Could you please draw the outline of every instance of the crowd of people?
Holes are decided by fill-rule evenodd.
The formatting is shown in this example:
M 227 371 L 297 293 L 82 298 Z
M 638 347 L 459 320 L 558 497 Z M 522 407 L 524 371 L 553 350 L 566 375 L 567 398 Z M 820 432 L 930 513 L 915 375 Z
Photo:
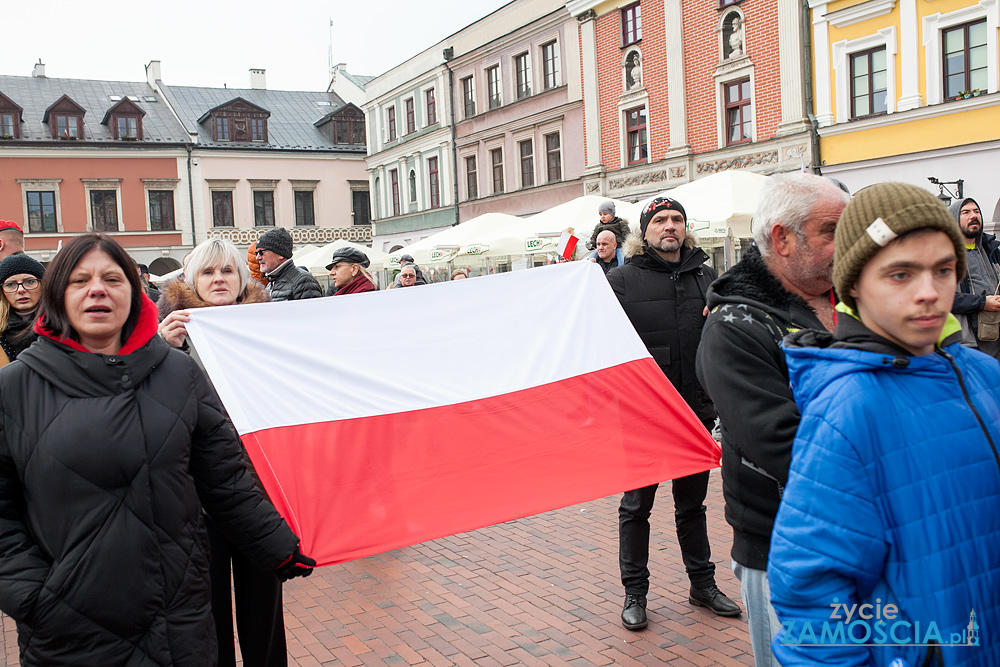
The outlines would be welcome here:
M 740 584 L 741 607 L 718 588 L 707 529 L 708 471 L 671 481 L 676 534 L 689 583 L 687 601 L 722 617 L 745 614 L 755 665 L 1000 665 L 1000 642 L 979 640 L 1000 625 L 1000 324 L 1000 243 L 985 231 L 976 200 L 957 200 L 950 209 L 922 188 L 898 183 L 874 184 L 851 195 L 838 182 L 804 173 L 770 177 L 755 213 L 753 247 L 720 278 L 690 233 L 683 203 L 659 196 L 644 206 L 636 232 L 616 216 L 612 201 L 602 205 L 587 259 L 597 263 L 651 357 L 708 432 L 719 424 L 725 518 L 732 527 L 731 566 Z M 209 239 L 186 256 L 182 276 L 158 287 L 110 236 L 87 233 L 68 242 L 47 268 L 25 254 L 19 226 L 0 221 L 0 517 L 0 608 L 17 622 L 22 664 L 236 664 L 233 611 L 244 665 L 287 665 L 281 581 L 310 573 L 315 565 L 271 502 L 187 339 L 191 309 L 321 297 L 319 282 L 292 262 L 292 238 L 282 227 L 264 232 L 246 255 L 226 240 Z M 658 484 L 625 492 L 619 507 L 619 565 L 624 597 L 620 623 L 631 632 L 648 627 L 650 520 Z M 376 291 L 365 252 L 345 246 L 330 257 L 328 297 Z M 420 267 L 405 255 L 391 289 L 427 284 Z

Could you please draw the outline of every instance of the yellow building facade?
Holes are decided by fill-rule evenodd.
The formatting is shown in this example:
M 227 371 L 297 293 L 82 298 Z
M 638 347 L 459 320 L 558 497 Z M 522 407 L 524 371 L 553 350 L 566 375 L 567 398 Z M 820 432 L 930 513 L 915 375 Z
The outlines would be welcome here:
M 977 198 L 987 219 L 996 207 L 995 220 L 1000 220 L 1000 59 L 1000 0 L 810 0 L 813 109 L 818 127 L 822 173 L 842 180 L 852 191 L 876 182 L 891 180 L 909 182 L 939 192 L 929 177 L 944 182 L 964 181 L 963 195 Z

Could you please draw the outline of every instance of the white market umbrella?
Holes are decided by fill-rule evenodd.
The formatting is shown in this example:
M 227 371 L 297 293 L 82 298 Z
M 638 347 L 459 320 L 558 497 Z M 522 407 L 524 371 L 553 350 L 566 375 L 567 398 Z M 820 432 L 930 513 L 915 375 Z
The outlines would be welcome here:
M 667 191 L 661 194 L 677 200 L 685 208 L 689 225 L 694 233 L 703 238 L 726 237 L 731 233 L 735 238 L 748 238 L 752 237 L 751 222 L 759 200 L 761 191 L 769 177 L 743 170 L 727 170 L 690 182 Z M 643 208 L 652 198 L 640 202 Z
M 415 262 L 419 265 L 446 263 L 461 253 L 477 255 L 489 251 L 482 240 L 491 232 L 516 222 L 519 218 L 508 214 L 492 212 L 481 215 L 440 232 L 422 240 L 389 254 L 388 262 L 392 266 L 398 266 L 400 256 L 407 254 L 413 256 Z M 469 247 L 477 244 L 479 248 L 470 248 L 474 252 L 468 253 Z

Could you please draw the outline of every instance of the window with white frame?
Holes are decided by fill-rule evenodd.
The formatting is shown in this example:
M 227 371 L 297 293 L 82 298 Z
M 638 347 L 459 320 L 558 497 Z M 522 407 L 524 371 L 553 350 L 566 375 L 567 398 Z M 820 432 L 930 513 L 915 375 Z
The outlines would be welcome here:
M 488 105 L 490 110 L 498 108 L 502 105 L 500 69 L 499 65 L 495 65 L 486 69 L 488 93 Z
M 644 163 L 648 162 L 648 141 L 646 108 L 642 106 L 625 111 L 626 127 L 627 165 L 631 165 Z
M 504 175 L 503 152 L 502 148 L 497 148 L 490 151 L 492 172 L 493 194 L 499 194 L 504 192 Z
M 850 55 L 851 71 L 851 117 L 856 118 L 887 112 L 886 98 L 887 88 L 886 52 L 885 46 Z
M 542 45 L 541 50 L 542 54 L 543 90 L 549 90 L 558 86 L 558 43 L 554 40 Z
M 724 110 L 726 141 L 726 145 L 736 145 L 752 141 L 752 112 L 751 85 L 749 77 L 733 82 L 724 84 Z
M 26 222 L 24 229 L 25 233 L 34 234 L 56 233 L 60 231 L 61 212 L 60 207 L 60 184 L 63 179 L 17 179 L 22 191 L 23 218 Z
M 122 179 L 116 178 L 95 178 L 93 179 L 80 179 L 84 184 L 87 200 L 88 230 L 96 232 L 116 232 L 121 231 L 121 222 L 122 218 L 120 188 Z
M 892 113 L 896 111 L 896 98 L 897 84 L 895 75 L 896 57 L 896 28 L 891 26 L 870 35 L 856 39 L 833 43 L 833 64 L 836 95 L 836 121 L 841 122 L 879 113 Z
M 471 75 L 460 80 L 461 81 L 463 100 L 464 118 L 470 118 L 476 115 L 476 110 L 474 86 L 474 79 Z
M 922 29 L 925 60 L 927 104 L 934 104 L 957 97 L 959 93 L 971 93 L 978 88 L 981 93 L 997 91 L 1000 86 L 998 79 L 998 30 L 1000 26 L 1000 13 L 997 8 L 997 0 L 981 0 L 966 7 L 947 13 L 937 13 L 924 17 Z
M 478 183 L 477 160 L 475 155 L 465 157 L 466 182 L 467 192 L 467 199 L 472 200 L 478 198 Z
M 148 230 L 153 231 L 176 231 L 174 200 L 174 195 L 179 179 L 156 179 L 142 178 L 145 187 L 148 217 Z
M 533 142 L 531 138 L 518 142 L 520 163 L 521 183 L 522 188 L 534 187 L 534 167 Z
M 547 182 L 555 182 L 561 180 L 562 176 L 561 169 L 561 142 L 559 132 L 544 135 L 546 150 L 546 168 Z
M 440 207 L 440 191 L 439 178 L 438 157 L 429 157 L 427 161 L 428 169 L 429 208 L 436 208 Z
M 523 99 L 531 95 L 530 66 L 530 62 L 529 53 L 526 52 L 514 57 L 516 88 L 516 99 Z

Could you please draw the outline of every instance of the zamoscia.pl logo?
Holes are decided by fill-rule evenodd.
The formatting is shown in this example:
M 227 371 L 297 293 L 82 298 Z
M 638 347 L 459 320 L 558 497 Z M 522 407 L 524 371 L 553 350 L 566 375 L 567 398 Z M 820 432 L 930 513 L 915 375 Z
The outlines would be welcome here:
M 917 621 L 912 622 L 899 618 L 898 608 L 894 604 L 881 605 L 881 599 L 876 599 L 875 605 L 870 603 L 847 605 L 834 598 L 830 618 L 819 623 L 788 621 L 783 623 L 784 633 L 782 644 L 788 646 L 851 646 L 862 645 L 885 646 L 980 646 L 979 627 L 974 609 L 970 611 L 969 623 L 962 631 L 943 634 L 935 621 L 924 623 Z

